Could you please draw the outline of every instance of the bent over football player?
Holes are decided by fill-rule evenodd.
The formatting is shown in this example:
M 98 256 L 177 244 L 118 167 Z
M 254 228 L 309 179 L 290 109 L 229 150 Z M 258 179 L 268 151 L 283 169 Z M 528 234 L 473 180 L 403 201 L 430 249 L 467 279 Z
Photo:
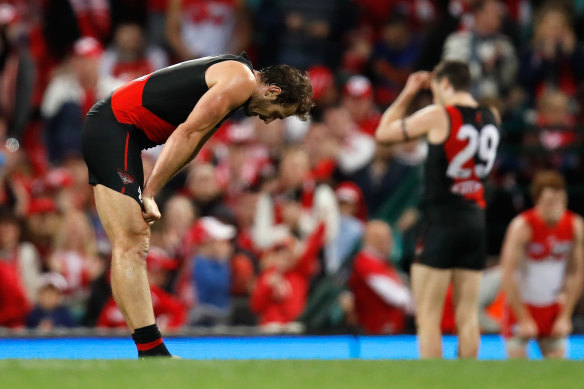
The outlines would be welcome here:
M 508 228 L 502 251 L 503 284 L 508 304 L 505 311 L 503 329 L 506 340 L 508 356 L 512 358 L 526 358 L 526 345 L 530 339 L 536 339 L 544 358 L 562 358 L 565 353 L 565 340 L 572 330 L 571 317 L 582 290 L 584 261 L 584 225 L 582 217 L 567 210 L 567 197 L 564 178 L 556 171 L 541 171 L 535 177 L 532 184 L 532 194 L 535 206 L 514 218 Z
M 147 278 L 145 258 L 149 248 L 150 234 L 149 225 L 161 217 L 154 198 L 169 179 L 194 158 L 203 145 L 235 110 L 242 106 L 248 116 L 257 116 L 267 123 L 292 115 L 306 118 L 312 106 L 312 90 L 308 77 L 298 70 L 286 65 L 275 65 L 259 71 L 254 70 L 248 57 L 244 53 L 240 55 L 223 55 L 187 61 L 155 72 L 137 79 L 114 91 L 110 97 L 95 104 L 86 117 L 83 134 L 83 151 L 89 172 L 89 182 L 93 185 L 97 211 L 112 245 L 111 283 L 114 297 L 132 333 L 140 357 L 153 356 L 170 356 L 155 323 Z M 144 184 L 141 150 L 161 144 L 165 144 L 149 178 Z
M 410 76 L 404 89 L 393 104 L 386 110 L 376 132 L 378 142 L 387 143 L 402 142 L 423 137 L 428 141 L 428 153 L 425 165 L 421 227 L 417 242 L 415 263 L 411 266 L 412 287 L 416 308 L 416 319 L 420 354 L 422 358 L 438 358 L 442 356 L 440 325 L 445 297 L 449 284 L 453 284 L 453 298 L 459 343 L 458 355 L 465 358 L 477 356 L 480 335 L 478 321 L 478 295 L 481 276 L 486 263 L 485 204 L 483 182 L 493 168 L 500 137 L 498 113 L 494 109 L 479 105 L 469 92 L 471 79 L 467 63 L 455 61 L 446 61 L 438 64 L 433 73 L 417 72 Z M 406 110 L 417 92 L 424 88 L 431 88 L 435 103 L 405 118 Z

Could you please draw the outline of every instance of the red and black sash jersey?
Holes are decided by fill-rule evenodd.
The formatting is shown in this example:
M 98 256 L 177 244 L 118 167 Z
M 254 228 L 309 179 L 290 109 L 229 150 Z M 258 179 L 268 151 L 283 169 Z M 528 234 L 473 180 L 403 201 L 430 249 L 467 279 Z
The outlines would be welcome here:
M 425 188 L 424 203 L 428 206 L 452 206 L 456 208 L 485 208 L 484 191 L 483 183 L 493 168 L 500 139 L 500 132 L 494 113 L 487 107 L 445 106 L 449 119 L 449 135 L 445 142 L 438 144 L 429 144 L 429 150 L 425 165 Z
M 116 118 L 120 123 L 131 124 L 142 130 L 150 140 L 161 145 L 179 125 L 185 121 L 199 100 L 209 89 L 205 80 L 205 72 L 211 66 L 222 61 L 237 61 L 243 63 L 253 70 L 251 62 L 246 54 L 236 55 L 229 54 L 202 58 L 183 62 L 154 72 L 132 81 L 114 91 L 111 98 L 112 109 Z

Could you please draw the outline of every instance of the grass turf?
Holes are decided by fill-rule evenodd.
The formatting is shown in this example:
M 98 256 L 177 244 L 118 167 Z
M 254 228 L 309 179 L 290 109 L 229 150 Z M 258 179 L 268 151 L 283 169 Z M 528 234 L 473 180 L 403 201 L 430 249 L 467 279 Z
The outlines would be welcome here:
M 20 389 L 41 388 L 77 389 L 108 388 L 162 388 L 265 389 L 329 389 L 371 389 L 375 388 L 410 389 L 501 389 L 510 388 L 547 389 L 579 387 L 584 381 L 584 362 L 566 361 L 444 361 L 439 360 L 421 361 L 392 361 L 334 360 L 330 361 L 296 360 L 272 361 L 268 360 L 228 361 L 156 360 L 0 360 L 0 388 Z

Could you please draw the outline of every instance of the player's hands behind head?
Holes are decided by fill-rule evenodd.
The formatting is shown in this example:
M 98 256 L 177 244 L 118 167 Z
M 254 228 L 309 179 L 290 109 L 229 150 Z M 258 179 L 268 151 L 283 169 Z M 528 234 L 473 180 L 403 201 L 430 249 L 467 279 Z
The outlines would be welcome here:
M 161 214 L 155 201 L 153 197 L 149 195 L 143 195 L 143 204 L 144 208 L 143 215 L 144 220 L 150 225 L 161 218 Z
M 414 94 L 418 92 L 419 90 L 424 89 L 430 88 L 431 77 L 431 73 L 427 71 L 419 71 L 413 73 L 409 76 L 404 89 L 404 92 Z

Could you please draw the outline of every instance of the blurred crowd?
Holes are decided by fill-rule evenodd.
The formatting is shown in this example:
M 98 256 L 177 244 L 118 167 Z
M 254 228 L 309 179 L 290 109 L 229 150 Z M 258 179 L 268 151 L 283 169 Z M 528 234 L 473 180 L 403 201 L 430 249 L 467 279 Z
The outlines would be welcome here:
M 502 147 L 487 187 L 490 263 L 481 293 L 481 325 L 486 332 L 497 332 L 501 314 L 500 273 L 497 264 L 502 237 L 510 219 L 531 205 L 526 189 L 536 170 L 549 167 L 561 171 L 569 183 L 570 209 L 584 213 L 582 142 L 584 59 L 584 1 L 460 0 L 4 0 L 0 7 L 0 327 L 49 329 L 74 326 L 125 328 L 123 316 L 112 299 L 109 278 L 110 246 L 97 215 L 80 147 L 83 118 L 91 106 L 123 83 L 174 63 L 209 55 L 246 51 L 257 68 L 281 62 L 309 71 L 316 106 L 308 123 L 291 117 L 268 124 L 236 113 L 204 147 L 197 159 L 171 181 L 157 199 L 164 218 L 152 226 L 152 242 L 147 262 L 157 325 L 167 333 L 191 326 L 258 325 L 264 332 L 359 331 L 374 333 L 411 333 L 413 306 L 407 275 L 414 251 L 421 187 L 421 168 L 427 145 L 418 141 L 391 147 L 376 144 L 372 136 L 384 109 L 395 99 L 412 70 L 431 70 L 442 58 L 468 61 L 473 78 L 472 93 L 479 101 L 496 106 L 503 115 Z M 160 147 L 143 151 L 145 177 L 149 176 Z M 433 102 L 431 93 L 422 91 L 410 107 L 411 113 Z M 446 303 L 443 329 L 453 330 L 452 307 Z

